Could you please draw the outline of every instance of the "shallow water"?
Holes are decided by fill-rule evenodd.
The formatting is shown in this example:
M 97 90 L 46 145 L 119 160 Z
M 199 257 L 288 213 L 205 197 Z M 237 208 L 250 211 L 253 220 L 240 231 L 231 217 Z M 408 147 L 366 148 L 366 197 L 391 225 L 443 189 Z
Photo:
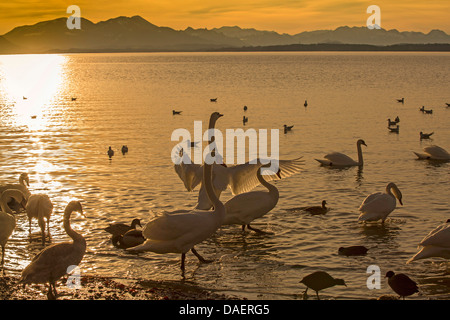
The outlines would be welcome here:
M 449 218 L 450 164 L 415 160 L 413 152 L 433 143 L 450 151 L 450 109 L 444 106 L 449 101 L 450 54 L 446 53 L 154 53 L 150 54 L 97 54 L 0 56 L 0 141 L 1 181 L 15 184 L 21 171 L 30 174 L 30 191 L 48 193 L 55 206 L 50 228 L 54 243 L 68 239 L 62 228 L 62 213 L 69 199 L 82 200 L 87 219 L 74 215 L 71 224 L 87 238 L 88 250 L 80 266 L 81 273 L 165 281 L 170 285 L 188 284 L 254 299 L 300 299 L 305 287 L 298 283 L 303 276 L 320 269 L 346 281 L 348 287 L 335 287 L 320 293 L 324 299 L 365 299 L 391 293 L 383 275 L 388 271 L 405 272 L 419 283 L 422 293 L 411 299 L 449 299 L 450 291 L 442 279 L 445 267 L 440 259 L 423 260 L 409 265 L 404 264 L 416 251 L 418 242 L 432 229 Z M 276 208 L 253 224 L 273 235 L 243 234 L 238 226 L 223 227 L 210 239 L 196 247 L 204 257 L 216 259 L 213 264 L 199 265 L 193 254 L 188 254 L 184 280 L 179 269 L 179 255 L 129 254 L 113 247 L 104 227 L 115 221 L 130 223 L 136 216 L 147 222 L 154 212 L 191 208 L 196 204 L 197 192 L 187 193 L 173 169 L 170 153 L 175 144 L 170 138 L 173 130 L 183 127 L 193 132 L 193 121 L 203 121 L 205 127 L 211 112 L 218 111 L 226 115 L 217 122 L 217 129 L 242 128 L 243 105 L 248 105 L 246 128 L 280 129 L 280 159 L 291 159 L 303 155 L 305 162 L 303 173 L 274 183 L 280 190 L 280 199 Z M 378 223 L 365 226 L 357 222 L 359 205 L 368 194 L 383 190 L 390 181 L 396 182 L 403 194 L 403 204 L 392 213 L 384 226 Z M 42 247 L 39 241 L 28 242 L 28 222 L 24 214 L 18 214 L 16 228 L 7 245 L 5 268 L 9 274 L 19 274 Z M 368 145 L 363 147 L 364 167 L 333 170 L 322 167 L 314 160 L 331 151 L 341 151 L 356 159 L 356 141 L 362 137 Z M 312 216 L 288 210 L 295 207 L 320 204 L 325 198 L 331 210 L 324 216 Z M 379 265 L 381 272 L 381 289 L 369 290 L 366 285 L 368 265 Z M 339 246 L 364 245 L 370 249 L 364 257 L 344 257 L 337 254 Z M 387 119 L 400 118 L 400 134 L 388 133 Z M 431 141 L 419 139 L 419 131 L 435 132 Z M 418 110 L 422 105 L 435 111 L 427 116 Z M 283 135 L 283 124 L 294 125 L 293 131 Z M 109 145 L 116 151 L 111 161 L 106 154 Z M 122 145 L 129 146 L 129 153 L 123 156 L 120 152 Z M 172 109 L 183 110 L 182 116 L 172 116 Z M 39 229 L 35 220 L 32 234 L 37 237 Z M 226 200 L 232 196 L 227 190 L 221 199 Z M 405 96 L 404 105 L 395 101 Z M 302 107 L 307 98 L 308 108 Z M 216 104 L 209 100 L 218 97 Z

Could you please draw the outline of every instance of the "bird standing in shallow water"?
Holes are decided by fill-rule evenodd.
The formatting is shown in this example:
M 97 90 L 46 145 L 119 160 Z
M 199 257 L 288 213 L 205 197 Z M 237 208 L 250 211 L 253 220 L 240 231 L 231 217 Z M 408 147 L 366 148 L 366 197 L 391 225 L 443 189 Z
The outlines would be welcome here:
M 29 222 L 29 227 L 30 241 L 31 243 L 31 223 L 33 218 L 36 218 L 38 220 L 38 224 L 41 229 L 42 243 L 45 246 L 45 222 L 44 217 L 47 221 L 47 230 L 49 241 L 51 240 L 50 231 L 49 225 L 50 217 L 53 211 L 53 205 L 48 195 L 44 194 L 34 194 L 30 196 L 26 205 L 26 210 Z
M 419 292 L 417 284 L 406 275 L 401 273 L 396 275 L 393 271 L 389 271 L 385 274 L 388 279 L 388 283 L 392 290 L 405 299 L 406 296 L 409 296 L 417 292 Z
M 304 298 L 307 299 L 307 292 L 308 288 L 313 289 L 316 293 L 317 299 L 320 300 L 318 292 L 321 290 L 332 287 L 336 285 L 342 285 L 346 286 L 344 279 L 336 279 L 334 278 L 326 272 L 322 271 L 317 271 L 313 273 L 304 277 L 300 282 L 304 284 L 307 288 L 304 294 Z
M 70 271 L 69 267 L 77 266 L 83 258 L 86 250 L 86 242 L 83 236 L 72 229 L 70 223 L 70 217 L 72 212 L 76 211 L 83 214 L 82 206 L 79 201 L 72 201 L 65 207 L 64 218 L 64 228 L 66 232 L 73 240 L 72 242 L 66 242 L 50 245 L 37 254 L 26 268 L 22 272 L 21 278 L 18 282 L 24 284 L 35 283 L 39 284 L 44 283 L 49 283 L 49 290 L 47 294 L 48 299 L 56 299 L 57 292 L 56 289 L 56 282 Z

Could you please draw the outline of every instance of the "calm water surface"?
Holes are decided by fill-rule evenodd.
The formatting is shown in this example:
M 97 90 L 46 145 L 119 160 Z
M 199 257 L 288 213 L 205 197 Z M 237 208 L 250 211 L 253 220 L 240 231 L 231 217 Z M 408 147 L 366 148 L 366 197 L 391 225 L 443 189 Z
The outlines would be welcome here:
M 407 273 L 419 283 L 422 294 L 411 299 L 449 299 L 450 291 L 443 280 L 445 266 L 440 259 L 423 260 L 409 265 L 404 264 L 417 250 L 417 244 L 428 232 L 450 217 L 449 200 L 450 164 L 416 161 L 413 152 L 433 143 L 450 150 L 450 110 L 445 108 L 445 102 L 450 102 L 450 54 L 444 53 L 157 53 L 153 54 L 97 54 L 0 56 L 0 178 L 3 183 L 16 182 L 21 171 L 30 174 L 30 191 L 48 193 L 55 206 L 51 227 L 54 243 L 69 239 L 62 228 L 62 212 L 70 199 L 81 199 L 87 218 L 74 216 L 71 224 L 87 238 L 88 250 L 80 266 L 82 273 L 137 279 L 162 280 L 168 285 L 190 285 L 253 299 L 300 299 L 305 287 L 298 283 L 303 276 L 320 269 L 345 280 L 348 287 L 335 287 L 322 292 L 321 297 L 327 299 L 366 299 L 392 293 L 383 276 L 389 270 Z M 226 115 L 216 124 L 219 129 L 242 127 L 243 105 L 248 105 L 246 128 L 282 129 L 284 124 L 295 126 L 287 135 L 280 131 L 280 158 L 288 159 L 304 156 L 305 172 L 275 183 L 281 193 L 277 207 L 253 224 L 274 235 L 243 234 L 238 225 L 220 228 L 213 237 L 197 246 L 197 251 L 216 262 L 201 266 L 193 255 L 188 254 L 185 280 L 179 269 L 179 255 L 129 254 L 112 246 L 108 234 L 102 229 L 114 221 L 129 222 L 137 216 L 146 222 L 154 212 L 190 208 L 196 204 L 197 192 L 188 193 L 172 168 L 170 153 L 175 144 L 170 138 L 174 129 L 185 128 L 193 132 L 193 121 L 202 120 L 205 128 L 211 112 L 218 111 Z M 357 222 L 359 205 L 368 194 L 383 190 L 389 181 L 395 182 L 402 192 L 404 205 L 395 210 L 385 224 L 363 225 Z M 28 242 L 28 221 L 23 213 L 17 216 L 17 226 L 8 243 L 6 254 L 7 274 L 19 274 L 41 248 L 40 242 Z M 314 159 L 322 157 L 330 151 L 341 151 L 356 159 L 356 141 L 362 137 L 369 147 L 363 149 L 365 164 L 362 170 L 355 168 L 336 170 L 320 167 Z M 325 198 L 331 210 L 326 216 L 310 216 L 287 209 L 309 205 L 319 205 Z M 367 290 L 368 265 L 379 265 L 382 275 L 380 290 Z M 344 257 L 337 254 L 339 246 L 364 245 L 370 249 L 364 257 Z M 388 133 L 386 119 L 400 117 L 400 134 Z M 432 141 L 419 140 L 419 131 L 435 133 Z M 432 115 L 421 114 L 418 109 L 423 105 L 434 110 Z M 117 152 L 110 162 L 106 153 L 109 145 Z M 121 145 L 127 145 L 130 151 L 124 157 L 120 152 Z M 182 116 L 172 116 L 172 109 L 183 110 Z M 37 236 L 39 229 L 35 220 L 32 233 Z M 221 200 L 228 200 L 232 194 L 227 190 Z M 404 105 L 395 101 L 405 96 Z M 212 104 L 208 99 L 218 97 L 218 101 Z M 302 107 L 307 98 L 309 107 Z

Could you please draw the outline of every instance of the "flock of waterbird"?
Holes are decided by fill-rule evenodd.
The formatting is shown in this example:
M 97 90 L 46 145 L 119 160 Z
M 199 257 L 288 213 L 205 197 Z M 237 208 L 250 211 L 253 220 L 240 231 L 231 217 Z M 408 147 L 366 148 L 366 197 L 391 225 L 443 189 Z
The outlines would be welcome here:
M 252 222 L 268 213 L 278 204 L 279 190 L 268 181 L 289 177 L 300 172 L 304 163 L 301 157 L 293 160 L 279 160 L 278 170 L 274 172 L 269 162 L 259 158 L 256 162 L 230 166 L 205 161 L 202 165 L 183 160 L 174 166 L 175 171 L 184 184 L 187 191 L 192 191 L 197 185 L 201 185 L 199 192 L 197 205 L 192 209 L 163 212 L 153 217 L 142 227 L 140 219 L 134 219 L 131 225 L 113 223 L 104 230 L 112 234 L 111 240 L 115 246 L 135 253 L 148 251 L 160 254 L 173 253 L 181 254 L 181 269 L 184 275 L 186 254 L 190 251 L 203 263 L 212 262 L 202 257 L 196 250 L 195 246 L 211 237 L 222 225 L 237 225 L 259 233 L 267 233 L 251 226 Z M 48 283 L 49 289 L 47 295 L 50 300 L 56 298 L 56 282 L 69 272 L 69 267 L 79 265 L 86 251 L 86 242 L 83 236 L 72 229 L 70 223 L 71 214 L 75 211 L 83 213 L 81 201 L 70 201 L 64 211 L 63 228 L 72 241 L 48 245 L 37 254 L 23 271 L 19 283 L 26 284 L 31 283 L 44 284 Z M 5 274 L 4 263 L 5 247 L 16 226 L 15 215 L 11 208 L 15 208 L 18 213 L 24 207 L 29 220 L 31 241 L 31 223 L 33 218 L 37 219 L 41 232 L 41 239 L 44 246 L 46 242 L 45 229 L 46 223 L 49 242 L 51 241 L 49 222 L 54 206 L 46 194 L 33 194 L 28 190 L 29 178 L 27 174 L 20 174 L 19 184 L 7 184 L 0 187 L 0 244 L 2 248 L 2 269 Z M 402 193 L 394 183 L 389 182 L 384 191 L 368 195 L 359 208 L 360 214 L 358 220 L 364 222 L 379 221 L 383 223 L 396 206 L 396 198 L 402 205 Z M 436 257 L 450 259 L 450 220 L 433 230 L 420 242 L 421 250 L 408 261 Z M 367 146 L 363 139 L 358 139 L 357 144 L 358 161 L 346 155 L 338 152 L 329 153 L 322 159 L 316 159 L 322 166 L 337 167 L 360 166 L 364 165 L 361 146 Z M 345 285 L 344 280 L 334 278 L 324 271 L 316 271 L 299 281 L 309 288 L 315 290 L 319 299 L 318 291 L 337 285 Z M 405 275 L 389 271 L 386 275 L 390 287 L 402 297 L 408 296 L 418 291 L 415 282 Z M 450 154 L 440 147 L 431 146 L 424 148 L 424 153 L 416 153 L 419 159 L 439 160 L 444 161 L 450 160 Z M 339 254 L 348 255 L 356 255 L 365 254 L 368 249 L 360 246 L 339 247 Z M 306 212 L 315 215 L 329 212 L 324 199 L 321 206 L 307 207 L 301 208 Z M 214 111 L 209 118 L 209 129 L 214 129 L 217 120 L 224 115 Z M 220 199 L 221 193 L 230 187 L 233 197 L 224 203 Z M 185 160 L 190 160 L 182 148 L 179 155 Z M 251 191 L 259 185 L 265 187 L 266 191 Z M 210 156 L 215 158 L 216 150 L 211 150 Z M 114 156 L 110 147 L 108 151 L 109 158 Z M 174 115 L 182 112 L 173 110 Z M 135 226 L 140 226 L 143 230 L 138 230 Z M 210 102 L 217 102 L 216 97 Z M 215 139 L 211 136 L 210 143 Z

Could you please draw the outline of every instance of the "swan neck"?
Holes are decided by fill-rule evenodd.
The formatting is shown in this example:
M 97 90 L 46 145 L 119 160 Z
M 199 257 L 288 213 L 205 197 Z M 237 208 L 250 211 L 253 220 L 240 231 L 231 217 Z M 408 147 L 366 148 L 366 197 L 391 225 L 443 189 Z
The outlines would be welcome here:
M 359 141 L 357 144 L 358 160 L 359 165 L 363 165 L 363 158 L 361 144 Z
M 82 236 L 71 228 L 70 218 L 72 213 L 74 210 L 66 208 L 64 215 L 64 229 L 68 236 L 72 238 L 74 241 L 75 242 L 85 242 L 84 237 Z
M 213 189 L 212 182 L 212 165 L 204 163 L 203 183 L 208 197 L 211 203 L 213 204 L 215 212 L 216 212 L 224 207 L 223 203 L 220 201 Z
M 263 177 L 261 173 L 261 169 L 259 168 L 257 172 L 257 177 L 259 181 L 264 187 L 268 189 L 270 195 L 275 196 L 273 197 L 278 197 L 279 193 L 277 188 L 273 185 L 267 182 Z

